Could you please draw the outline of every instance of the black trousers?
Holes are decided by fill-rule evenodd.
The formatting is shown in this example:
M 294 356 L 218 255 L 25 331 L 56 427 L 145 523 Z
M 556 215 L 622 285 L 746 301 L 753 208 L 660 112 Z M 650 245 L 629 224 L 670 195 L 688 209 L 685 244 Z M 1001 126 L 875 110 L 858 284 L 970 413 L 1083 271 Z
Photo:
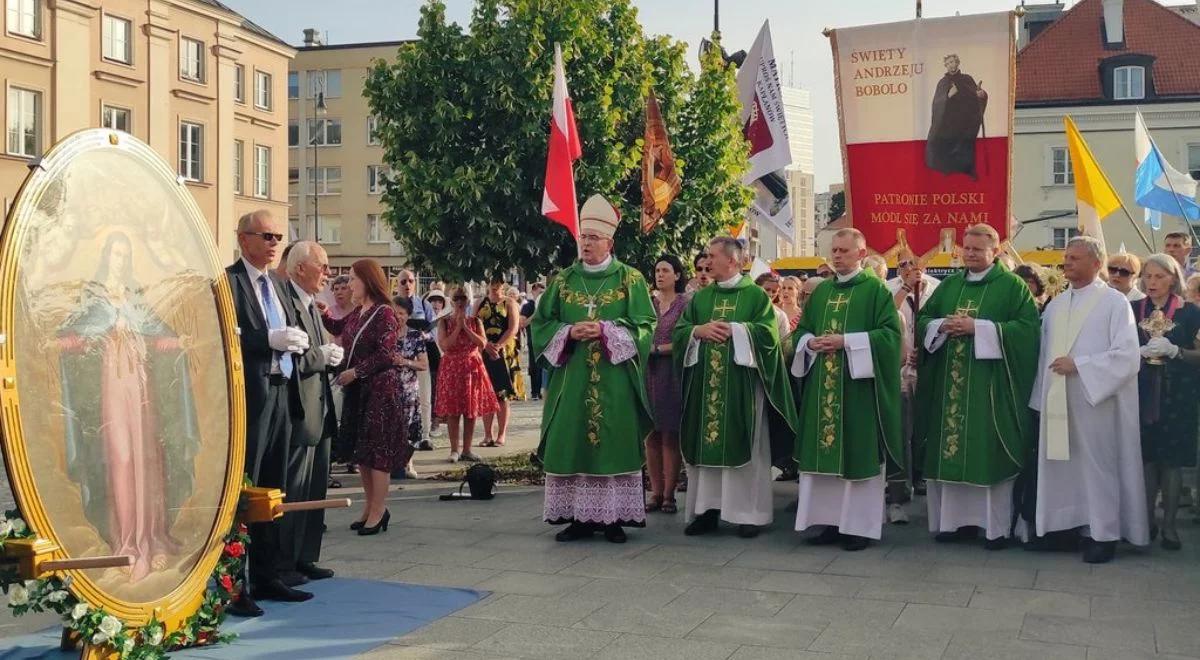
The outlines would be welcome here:
M 286 502 L 316 501 L 326 498 L 330 468 L 331 439 L 327 437 L 315 446 L 293 444 L 290 448 L 287 471 Z M 294 570 L 297 563 L 315 563 L 319 561 L 325 515 L 325 510 L 288 513 L 279 521 L 280 549 L 278 568 L 282 570 Z
M 542 391 L 542 379 L 543 369 L 531 355 L 528 370 L 530 381 L 530 388 L 529 393 L 530 397 L 541 397 Z
M 254 486 L 285 489 L 286 485 L 287 462 L 291 431 L 288 400 L 288 388 L 285 380 L 273 376 L 261 411 L 251 411 L 248 420 L 245 470 Z M 248 557 L 249 573 L 248 579 L 251 584 L 262 584 L 278 577 L 277 568 L 280 550 L 279 529 L 274 522 L 249 524 L 251 543 Z

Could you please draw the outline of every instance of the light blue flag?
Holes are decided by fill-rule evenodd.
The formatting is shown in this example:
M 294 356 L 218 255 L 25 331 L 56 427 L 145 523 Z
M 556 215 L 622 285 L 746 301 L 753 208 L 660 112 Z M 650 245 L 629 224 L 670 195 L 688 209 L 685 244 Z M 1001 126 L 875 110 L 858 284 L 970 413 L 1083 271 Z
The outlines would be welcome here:
M 1150 136 L 1139 110 L 1135 116 L 1135 151 L 1138 165 L 1135 171 L 1135 197 L 1137 204 L 1146 209 L 1146 222 L 1156 229 L 1161 228 L 1161 213 L 1181 216 L 1193 221 L 1200 220 L 1200 205 L 1196 201 L 1197 182 L 1187 175 L 1177 171 L 1168 163 Z M 1154 216 L 1151 211 L 1158 212 Z

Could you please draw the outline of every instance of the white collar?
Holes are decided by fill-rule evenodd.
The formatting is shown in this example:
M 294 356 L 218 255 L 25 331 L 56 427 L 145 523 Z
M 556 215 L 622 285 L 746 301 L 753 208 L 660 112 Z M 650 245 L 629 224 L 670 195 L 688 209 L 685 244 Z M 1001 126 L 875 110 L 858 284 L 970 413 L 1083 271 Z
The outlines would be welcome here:
M 289 283 L 300 299 L 303 308 L 308 309 L 311 305 L 314 297 L 293 281 L 289 279 Z
M 613 256 L 610 254 L 604 261 L 599 264 L 594 265 L 590 265 L 585 262 L 580 261 L 582 267 L 585 272 L 592 273 L 597 273 L 606 270 L 611 264 L 613 260 Z
M 858 275 L 863 271 L 861 266 L 854 270 L 850 273 L 845 275 L 837 274 L 836 275 L 837 280 L 840 284 L 846 282 L 852 279 Z
M 730 278 L 726 280 L 718 282 L 718 287 L 724 289 L 728 289 L 734 287 L 741 281 L 742 275 L 740 272 Z
M 966 275 L 966 281 L 971 282 L 979 281 L 986 277 L 995 266 L 994 262 L 993 264 L 983 271 L 978 273 L 967 270 Z
M 1097 285 L 1106 286 L 1098 277 L 1088 284 L 1082 287 L 1071 286 L 1069 289 L 1072 293 L 1084 293 L 1092 289 L 1096 288 Z
M 269 276 L 267 272 L 260 270 L 253 265 L 243 257 L 241 259 L 243 263 L 252 284 L 257 285 L 260 277 L 267 274 L 269 280 Z

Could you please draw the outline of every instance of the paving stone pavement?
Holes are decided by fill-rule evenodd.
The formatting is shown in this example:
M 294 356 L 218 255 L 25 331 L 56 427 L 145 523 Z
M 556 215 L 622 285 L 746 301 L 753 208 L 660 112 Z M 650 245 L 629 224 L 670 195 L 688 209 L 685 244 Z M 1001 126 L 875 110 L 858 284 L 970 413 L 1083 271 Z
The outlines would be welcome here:
M 1122 660 L 1200 658 L 1200 527 L 1185 509 L 1181 530 L 1183 551 L 1122 547 L 1115 562 L 1095 567 L 1081 563 L 1077 555 L 1029 553 L 1017 548 L 990 553 L 977 544 L 938 545 L 927 534 L 922 499 L 909 505 L 912 524 L 886 527 L 884 540 L 859 553 L 807 546 L 792 528 L 795 484 L 775 484 L 775 524 L 756 539 L 741 539 L 728 528 L 711 537 L 684 537 L 682 515 L 651 514 L 646 528 L 630 530 L 628 544 L 612 545 L 600 538 L 568 544 L 554 542 L 554 529 L 540 522 L 542 495 L 537 487 L 502 487 L 494 501 L 439 502 L 436 497 L 455 485 L 424 480 L 401 482 L 389 499 L 393 522 L 387 534 L 360 538 L 346 528 L 356 515 L 355 509 L 330 512 L 322 564 L 342 575 L 421 584 L 470 587 L 491 592 L 484 600 L 364 654 L 372 659 L 599 658 L 844 660 L 849 658 Z M 526 451 L 536 443 L 537 405 L 519 404 L 508 451 Z M 46 617 L 15 620 L 0 614 L 0 637 L 52 624 Z M 418 468 L 427 473 L 444 466 L 444 451 L 419 453 Z

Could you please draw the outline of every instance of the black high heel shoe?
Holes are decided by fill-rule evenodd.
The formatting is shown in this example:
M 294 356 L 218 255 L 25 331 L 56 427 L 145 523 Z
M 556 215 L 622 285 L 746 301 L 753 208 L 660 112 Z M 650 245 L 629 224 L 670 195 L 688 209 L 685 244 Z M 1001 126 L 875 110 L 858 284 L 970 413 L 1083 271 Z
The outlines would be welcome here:
M 363 528 L 365 524 L 365 520 L 361 520 L 355 522 L 350 525 L 350 530 L 355 531 Z
M 387 530 L 390 519 L 390 511 L 385 508 L 385 512 L 378 523 L 371 527 L 363 526 L 357 531 L 358 535 L 374 535 Z

